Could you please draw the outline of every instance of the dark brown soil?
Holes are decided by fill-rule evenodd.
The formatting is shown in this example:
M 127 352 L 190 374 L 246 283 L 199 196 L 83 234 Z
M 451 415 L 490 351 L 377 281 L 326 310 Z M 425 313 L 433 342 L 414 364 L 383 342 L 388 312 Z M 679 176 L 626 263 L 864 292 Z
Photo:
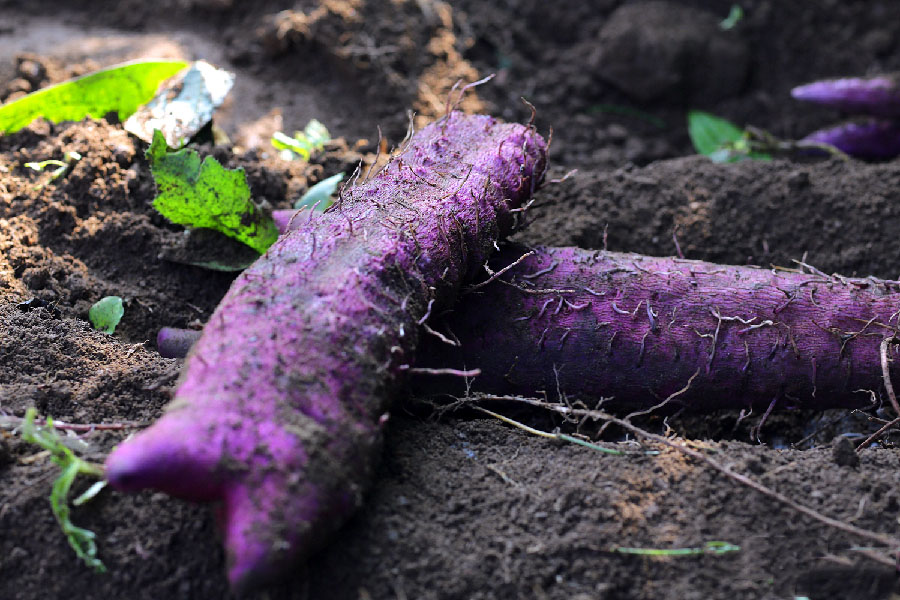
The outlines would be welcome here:
M 683 122 L 687 107 L 699 108 L 793 138 L 840 116 L 791 103 L 788 89 L 811 78 L 900 70 L 894 3 L 743 1 L 746 16 L 730 35 L 717 30 L 731 1 L 621 2 L 613 0 L 505 3 L 341 0 L 242 3 L 225 0 L 142 2 L 0 2 L 0 101 L 119 60 L 143 56 L 205 58 L 236 71 L 238 84 L 217 119 L 235 144 L 199 150 L 246 169 L 257 201 L 285 208 L 314 181 L 354 166 L 375 147 L 378 124 L 390 145 L 402 140 L 412 108 L 421 122 L 442 113 L 447 92 L 458 79 L 498 76 L 466 97 L 462 107 L 520 120 L 530 116 L 521 96 L 538 106 L 538 127 L 553 126 L 554 175 L 578 168 L 576 176 L 540 190 L 533 222 L 520 240 L 669 255 L 679 246 L 688 258 L 792 267 L 796 258 L 829 272 L 899 278 L 894 240 L 900 221 L 900 161 L 871 165 L 853 161 L 794 162 L 784 159 L 717 166 L 692 153 Z M 394 412 L 376 481 L 365 507 L 322 554 L 258 598 L 569 598 L 890 598 L 897 572 L 853 549 L 871 543 L 811 520 L 674 451 L 636 458 L 609 457 L 580 446 L 554 443 L 469 412 L 438 415 L 417 399 L 402 399 Z M 102 119 L 69 124 L 36 123 L 20 133 L 0 137 L 0 416 L 22 416 L 28 407 L 72 423 L 150 422 L 160 414 L 177 379 L 181 361 L 160 358 L 153 341 L 160 326 L 202 327 L 233 277 L 162 259 L 185 235 L 151 209 L 154 192 L 140 142 Z M 77 560 L 54 521 L 47 499 L 56 468 L 10 429 L 0 431 L 0 598 L 229 598 L 211 510 L 152 493 L 124 496 L 108 491 L 73 513 L 76 523 L 95 531 L 108 574 L 94 574 Z M 900 451 L 889 442 L 862 452 L 858 467 L 839 440 L 855 440 L 879 427 L 865 416 L 835 411 L 825 415 L 787 413 L 770 416 L 758 445 L 749 436 L 760 415 L 692 415 L 668 422 L 675 432 L 731 467 L 830 517 L 894 536 L 900 514 Z M 341 138 L 308 165 L 282 161 L 266 145 L 272 130 L 296 130 L 315 116 Z M 613 547 L 692 548 L 714 539 L 740 545 L 741 551 L 720 556 L 642 557 L 611 552 Z M 90 304 L 110 293 L 126 298 L 126 315 L 113 337 L 93 331 L 86 319 Z M 85 157 L 56 182 L 22 165 L 74 150 Z M 98 461 L 128 432 L 93 432 L 86 457 Z M 559 424 L 546 415 L 519 411 L 516 417 L 549 431 Z M 653 417 L 641 425 L 661 433 L 665 425 Z

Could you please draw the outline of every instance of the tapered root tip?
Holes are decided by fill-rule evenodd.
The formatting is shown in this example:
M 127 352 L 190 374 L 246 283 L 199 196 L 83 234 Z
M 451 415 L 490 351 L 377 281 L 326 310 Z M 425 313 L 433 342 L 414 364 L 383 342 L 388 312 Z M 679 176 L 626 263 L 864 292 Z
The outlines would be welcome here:
M 790 93 L 792 97 L 797 100 L 815 102 L 822 102 L 827 100 L 825 90 L 821 84 L 817 83 L 800 85 L 792 89 Z
M 155 489 L 183 499 L 195 501 L 210 501 L 220 498 L 223 483 L 217 469 L 218 460 L 210 452 L 198 451 L 196 438 L 175 419 L 166 423 L 166 417 L 159 423 L 118 445 L 107 458 L 105 468 L 106 478 L 111 487 L 121 492 L 130 493 L 145 489 Z
M 233 590 L 239 594 L 252 589 L 274 577 L 278 570 L 277 563 L 282 561 L 273 560 L 273 555 L 279 549 L 287 555 L 292 547 L 286 542 L 266 544 L 262 540 L 277 532 L 271 531 L 273 523 L 267 509 L 253 502 L 246 486 L 236 486 L 228 490 L 219 517 L 219 525 L 223 535 L 223 540 L 227 558 L 227 576 Z
M 235 483 L 226 490 L 218 516 L 227 558 L 227 575 L 232 588 L 239 594 L 276 579 L 305 560 L 322 546 L 331 535 L 359 505 L 360 499 L 342 484 L 338 485 L 339 491 L 311 482 L 305 474 L 298 478 L 284 479 L 270 474 L 266 479 L 249 482 Z

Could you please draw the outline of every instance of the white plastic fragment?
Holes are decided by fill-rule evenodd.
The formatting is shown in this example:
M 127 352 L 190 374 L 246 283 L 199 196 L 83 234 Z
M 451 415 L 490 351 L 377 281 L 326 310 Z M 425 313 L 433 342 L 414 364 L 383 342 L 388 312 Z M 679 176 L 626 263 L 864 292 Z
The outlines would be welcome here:
M 162 131 L 169 148 L 179 148 L 210 121 L 216 108 L 221 105 L 233 85 L 234 74 L 201 60 L 193 62 L 188 68 L 178 73 L 163 84 L 153 99 L 125 121 L 123 128 L 150 144 L 155 129 Z

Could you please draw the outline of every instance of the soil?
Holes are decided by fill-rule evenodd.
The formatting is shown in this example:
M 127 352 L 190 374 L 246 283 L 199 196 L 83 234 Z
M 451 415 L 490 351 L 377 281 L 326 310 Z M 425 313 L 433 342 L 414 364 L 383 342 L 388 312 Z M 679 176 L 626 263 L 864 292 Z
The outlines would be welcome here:
M 745 16 L 730 33 L 717 28 L 731 1 L 631 2 L 596 0 L 477 2 L 327 0 L 302 2 L 207 0 L 68 2 L 0 0 L 0 101 L 96 68 L 140 56 L 204 58 L 236 72 L 238 84 L 215 120 L 232 142 L 197 149 L 246 170 L 256 201 L 274 208 L 288 207 L 309 185 L 371 157 L 380 133 L 390 146 L 404 138 L 411 109 L 418 124 L 441 114 L 454 82 L 497 76 L 466 95 L 460 107 L 527 121 L 534 103 L 540 130 L 553 129 L 553 177 L 579 172 L 540 191 L 523 241 L 668 255 L 679 249 L 689 258 L 793 267 L 792 259 L 849 275 L 899 278 L 893 234 L 900 224 L 900 162 L 802 161 L 783 158 L 718 165 L 693 154 L 683 121 L 687 108 L 698 108 L 793 139 L 841 117 L 790 101 L 790 87 L 820 77 L 900 70 L 894 3 L 742 1 Z M 392 414 L 379 470 L 365 506 L 326 549 L 283 583 L 256 593 L 257 598 L 568 598 L 888 598 L 896 592 L 897 571 L 855 549 L 871 542 L 812 520 L 669 448 L 657 456 L 611 457 L 578 445 L 553 443 L 474 412 L 438 412 L 421 399 L 403 398 Z M 19 133 L 0 136 L 0 419 L 22 416 L 28 407 L 70 423 L 149 423 L 162 413 L 182 363 L 160 357 L 153 342 L 160 326 L 201 327 L 235 276 L 166 260 L 185 235 L 150 207 L 155 193 L 140 143 L 113 120 L 88 120 L 77 123 L 36 123 Z M 11 428 L 0 430 L 0 598 L 230 598 L 211 510 L 150 492 L 127 496 L 106 491 L 74 512 L 75 523 L 95 531 L 107 574 L 94 574 L 76 558 L 54 520 L 47 499 L 56 468 Z M 653 432 L 672 431 L 719 461 L 832 518 L 894 536 L 900 514 L 900 450 L 887 440 L 862 451 L 858 465 L 846 446 L 880 427 L 873 414 L 777 413 L 751 441 L 761 416 L 724 413 L 639 422 Z M 338 138 L 308 164 L 281 160 L 266 144 L 273 130 L 298 130 L 316 117 Z M 112 337 L 93 330 L 86 319 L 90 304 L 109 294 L 125 298 L 126 316 Z M 740 551 L 720 555 L 644 556 L 613 552 L 614 547 L 693 548 L 715 539 L 739 545 Z M 74 150 L 84 156 L 59 180 L 23 166 Z M 83 434 L 87 458 L 99 462 L 128 430 Z M 562 424 L 545 414 L 520 410 L 512 415 L 546 431 Z M 620 430 L 605 433 L 608 442 L 633 444 Z

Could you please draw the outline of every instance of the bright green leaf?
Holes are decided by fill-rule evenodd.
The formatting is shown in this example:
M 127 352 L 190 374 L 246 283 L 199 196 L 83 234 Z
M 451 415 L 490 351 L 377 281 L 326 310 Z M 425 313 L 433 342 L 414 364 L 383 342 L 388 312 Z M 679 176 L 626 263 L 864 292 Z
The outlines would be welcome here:
M 724 119 L 708 113 L 694 110 L 688 113 L 688 129 L 691 140 L 697 153 L 709 156 L 726 144 L 737 142 L 743 138 L 743 131 L 732 123 Z
M 26 126 L 36 119 L 42 117 L 54 122 L 81 120 L 87 116 L 99 118 L 110 112 L 117 112 L 120 120 L 126 120 L 138 107 L 152 99 L 160 83 L 188 65 L 182 61 L 146 61 L 126 63 L 69 80 L 37 91 L 0 107 L 0 132 L 12 133 Z
M 335 192 L 339 183 L 343 180 L 345 173 L 342 172 L 323 180 L 310 187 L 307 191 L 292 207 L 298 209 L 304 207 L 317 208 L 317 210 L 324 211 L 332 204 L 331 197 Z
M 164 216 L 174 223 L 190 227 L 213 229 L 244 243 L 261 254 L 278 238 L 278 230 L 271 217 L 262 213 L 251 201 L 251 192 L 243 169 L 225 169 L 214 157 L 208 156 L 201 161 L 198 152 L 186 148 L 170 153 L 161 133 L 157 131 L 146 154 L 158 189 L 158 194 L 154 201 L 154 207 Z
M 94 328 L 102 332 L 110 335 L 114 333 L 116 327 L 119 323 L 124 314 L 123 301 L 121 297 L 115 296 L 107 296 L 95 303 L 89 310 L 89 318 Z
M 296 140 L 280 131 L 276 131 L 271 138 L 271 143 L 274 148 L 281 151 L 286 151 L 291 154 L 292 159 L 294 154 L 301 156 L 304 160 L 308 159 L 310 154 L 308 149 L 302 145 Z
M 700 154 L 706 155 L 714 162 L 721 163 L 738 161 L 746 158 L 767 160 L 772 159 L 770 155 L 753 150 L 743 131 L 731 122 L 711 114 L 697 110 L 688 112 L 688 131 L 695 150 Z

